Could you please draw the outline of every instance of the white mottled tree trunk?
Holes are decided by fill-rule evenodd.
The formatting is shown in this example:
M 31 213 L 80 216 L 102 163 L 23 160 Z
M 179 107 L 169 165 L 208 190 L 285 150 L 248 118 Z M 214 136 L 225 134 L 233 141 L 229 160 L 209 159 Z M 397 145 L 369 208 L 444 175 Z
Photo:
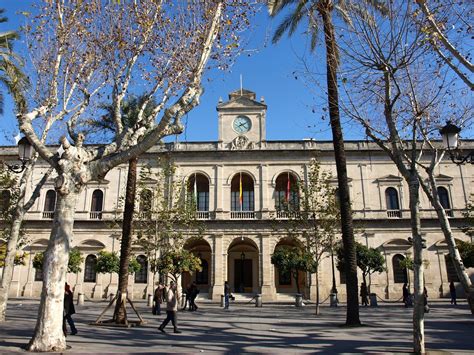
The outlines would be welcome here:
M 43 266 L 43 285 L 40 304 L 37 321 L 34 334 L 27 347 L 29 351 L 45 352 L 54 351 L 61 351 L 66 349 L 66 340 L 62 330 L 63 318 L 63 310 L 64 286 L 66 279 L 67 268 L 73 230 L 74 214 L 78 191 L 70 191 L 66 193 L 58 193 L 57 206 L 49 243 L 45 255 Z
M 419 206 L 419 184 L 417 174 L 412 172 L 408 182 L 409 186 L 409 203 L 411 218 L 411 229 L 413 241 L 414 265 L 414 293 L 415 297 L 414 301 L 413 318 L 413 329 L 414 353 L 419 354 L 425 354 L 424 329 L 424 293 L 423 295 L 424 285 L 423 269 L 421 228 Z
M 20 233 L 21 224 L 23 220 L 24 213 L 21 213 L 21 217 L 14 220 L 11 227 L 9 239 L 7 243 L 7 248 L 4 263 L 3 273 L 0 288 L 0 323 L 5 321 L 8 298 L 9 291 L 14 269 L 14 262 L 17 249 L 17 245 Z
M 463 263 L 454 238 L 451 228 L 450 223 L 445 210 L 441 204 L 437 192 L 437 185 L 431 168 L 431 172 L 428 170 L 430 189 L 426 185 L 422 185 L 424 191 L 429 199 L 437 214 L 440 225 L 443 232 L 450 256 L 456 271 L 456 273 L 465 292 L 471 313 L 474 314 L 474 288 Z

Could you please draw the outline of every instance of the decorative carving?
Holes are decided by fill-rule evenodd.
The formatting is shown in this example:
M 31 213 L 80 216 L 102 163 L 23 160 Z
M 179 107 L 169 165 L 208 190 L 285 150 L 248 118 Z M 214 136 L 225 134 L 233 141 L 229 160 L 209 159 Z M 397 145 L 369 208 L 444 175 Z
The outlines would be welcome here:
M 239 136 L 238 136 L 231 142 L 230 147 L 231 150 L 243 150 L 247 149 L 249 150 L 254 149 L 254 143 L 249 141 L 249 139 L 245 136 L 241 135 Z

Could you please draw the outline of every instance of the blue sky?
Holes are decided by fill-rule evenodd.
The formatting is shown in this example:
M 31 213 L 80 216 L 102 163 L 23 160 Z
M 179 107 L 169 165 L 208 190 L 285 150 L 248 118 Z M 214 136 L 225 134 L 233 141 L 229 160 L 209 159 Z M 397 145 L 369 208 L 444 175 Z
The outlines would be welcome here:
M 188 114 L 186 132 L 177 139 L 181 141 L 213 141 L 218 139 L 216 106 L 220 97 L 226 100 L 228 93 L 240 87 L 240 75 L 242 75 L 244 88 L 255 91 L 258 100 L 263 96 L 268 106 L 267 117 L 267 140 L 290 140 L 308 138 L 323 140 L 331 140 L 331 135 L 328 120 L 320 120 L 325 113 L 322 108 L 327 105 L 324 96 L 324 90 L 318 87 L 309 89 L 301 79 L 301 75 L 296 73 L 302 68 L 302 62 L 298 58 L 307 52 L 307 44 L 301 31 L 290 39 L 285 36 L 277 45 L 271 44 L 271 36 L 280 19 L 272 20 L 263 9 L 254 20 L 254 29 L 248 35 L 247 52 L 237 58 L 235 63 L 229 71 L 209 72 L 204 83 L 205 92 L 201 98 L 201 105 Z M 1 7 L 6 9 L 6 14 L 10 21 L 0 26 L 0 31 L 18 29 L 24 17 L 18 11 L 27 11 L 34 0 L 2 0 Z M 3 131 L 0 135 L 0 145 L 12 144 L 17 130 L 11 103 L 7 97 L 5 111 L 0 124 Z M 359 139 L 364 137 L 352 124 L 346 131 L 346 139 Z M 320 61 L 324 70 L 324 50 L 314 59 Z M 324 83 L 324 71 L 319 79 Z M 22 46 L 18 43 L 17 48 Z

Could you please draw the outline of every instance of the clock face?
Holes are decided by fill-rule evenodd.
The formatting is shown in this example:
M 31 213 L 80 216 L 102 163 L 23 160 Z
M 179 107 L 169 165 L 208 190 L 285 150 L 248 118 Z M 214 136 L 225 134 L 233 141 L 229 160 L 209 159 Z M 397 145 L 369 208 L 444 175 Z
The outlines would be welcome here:
M 244 116 L 238 116 L 233 122 L 233 128 L 237 133 L 242 134 L 248 132 L 251 128 L 251 121 L 248 117 Z

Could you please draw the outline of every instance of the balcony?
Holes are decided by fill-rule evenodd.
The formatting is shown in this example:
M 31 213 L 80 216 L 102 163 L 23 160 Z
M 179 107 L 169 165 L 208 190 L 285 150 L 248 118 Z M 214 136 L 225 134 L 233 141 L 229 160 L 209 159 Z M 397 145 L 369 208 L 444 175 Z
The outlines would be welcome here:
M 89 214 L 89 218 L 92 219 L 97 220 L 101 220 L 102 218 L 102 211 L 91 211 Z
M 43 211 L 42 214 L 42 218 L 45 219 L 53 219 L 54 217 L 54 213 L 56 212 L 52 211 Z
M 196 211 L 195 213 L 196 219 L 201 220 L 206 220 L 215 219 L 214 215 L 212 212 L 208 211 Z
M 278 210 L 280 211 L 276 211 L 276 218 L 279 219 L 297 219 L 301 217 L 301 213 L 298 211 L 286 211 Z
M 255 211 L 231 211 L 231 219 L 232 219 L 244 220 L 255 219 L 256 215 L 255 216 Z
M 402 218 L 402 211 L 398 209 L 396 210 L 387 210 L 387 216 L 390 218 Z

